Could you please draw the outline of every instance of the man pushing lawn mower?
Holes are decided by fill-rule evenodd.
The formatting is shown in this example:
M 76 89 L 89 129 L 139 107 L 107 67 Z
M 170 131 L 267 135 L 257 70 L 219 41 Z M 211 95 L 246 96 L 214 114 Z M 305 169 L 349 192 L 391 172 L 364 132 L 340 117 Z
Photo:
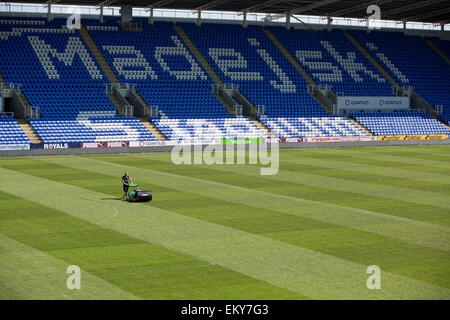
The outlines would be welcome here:
M 140 190 L 138 185 L 133 183 L 132 179 L 126 171 L 123 177 L 122 176 L 122 181 L 124 193 L 122 199 L 126 199 L 129 202 L 147 202 L 152 200 L 152 193 L 150 190 L 146 191 L 142 191 Z M 134 191 L 130 193 L 128 193 L 129 187 L 135 187 Z
M 132 180 L 132 178 L 127 174 L 129 173 L 125 172 L 123 177 L 122 178 L 122 182 L 123 186 L 124 194 L 122 198 L 123 199 L 127 199 L 128 193 L 129 185 L 133 183 Z

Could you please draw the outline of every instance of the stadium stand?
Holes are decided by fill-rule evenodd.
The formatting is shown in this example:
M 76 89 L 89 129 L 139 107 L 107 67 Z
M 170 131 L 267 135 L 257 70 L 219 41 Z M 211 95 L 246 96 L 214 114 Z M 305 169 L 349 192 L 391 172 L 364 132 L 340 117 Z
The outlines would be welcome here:
M 203 24 L 199 27 L 191 23 L 180 23 L 183 28 L 224 82 L 231 83 L 239 86 L 241 92 L 256 106 L 261 105 L 265 107 L 266 117 L 257 117 L 263 124 L 276 134 L 282 137 L 296 137 L 316 135 L 323 136 L 333 136 L 340 132 L 353 135 L 368 135 L 354 124 L 343 116 L 333 116 L 326 113 L 323 107 L 306 92 L 307 83 L 264 33 L 261 26 L 249 26 L 245 28 L 233 25 Z M 305 128 L 304 123 L 310 124 L 311 128 Z M 326 123 L 325 127 L 321 127 L 320 123 Z M 342 130 L 343 127 L 350 130 Z
M 450 129 L 434 119 L 427 114 L 422 112 L 418 112 L 398 111 L 399 112 L 380 113 L 376 112 L 372 113 L 364 112 L 350 114 L 354 118 L 363 125 L 377 135 L 381 136 L 396 135 L 416 135 L 439 134 L 450 135 Z
M 97 20 L 84 20 L 86 27 L 115 73 L 120 82 L 134 84 L 149 106 L 158 106 L 165 116 L 172 118 L 183 117 L 225 117 L 229 116 L 225 108 L 213 94 L 210 89 L 212 82 L 200 65 L 192 56 L 176 34 L 172 23 L 160 22 L 150 25 L 143 23 L 142 32 L 121 30 L 114 19 L 101 25 Z
M 148 118 L 164 136 L 172 140 L 207 140 L 266 137 L 267 133 L 259 127 L 260 123 L 280 137 L 349 136 L 365 136 L 369 134 L 345 116 L 331 115 L 306 91 L 307 83 L 265 33 L 262 26 L 251 25 L 244 29 L 241 25 L 204 23 L 200 26 L 190 23 L 178 23 L 223 82 L 237 85 L 241 93 L 255 106 L 265 106 L 265 115 L 258 117 L 258 126 L 248 118 L 231 115 L 210 90 L 214 82 L 177 33 L 172 22 L 156 22 L 151 25 L 145 20 L 140 20 L 142 27 L 137 31 L 127 31 L 118 26 L 118 18 L 107 18 L 103 24 L 95 19 L 83 19 L 84 24 L 119 81 L 134 86 L 149 106 L 159 108 L 162 116 Z M 66 20 L 57 18 L 51 21 L 41 18 L 2 17 L 0 21 L 0 70 L 6 82 L 19 84 L 31 105 L 38 108 L 41 118 L 28 120 L 44 143 L 70 142 L 151 141 L 158 139 L 135 117 L 119 117 L 117 109 L 104 91 L 104 87 L 108 80 L 78 31 L 65 28 Z M 340 30 L 330 31 L 290 30 L 280 27 L 269 27 L 271 31 L 317 83 L 330 85 L 335 93 L 359 96 L 392 96 L 392 85 L 355 47 Z M 443 105 L 444 113 L 439 117 L 448 123 L 450 119 L 449 65 L 419 37 L 407 37 L 397 32 L 371 32 L 350 31 L 356 40 L 402 85 L 410 85 L 433 106 Z M 360 113 L 350 115 L 376 135 L 409 134 L 448 134 L 449 129 L 425 113 L 410 112 Z M 12 135 L 1 139 L 7 143 L 22 143 L 28 140 L 11 116 L 5 116 L 0 119 Z M 448 52 L 448 42 L 433 40 L 444 52 Z
M 359 127 L 344 117 L 329 116 L 331 117 L 276 117 L 260 118 L 260 121 L 272 129 L 273 132 L 280 137 L 316 137 L 320 136 L 329 137 L 356 136 L 369 136 L 369 134 Z
M 171 140 L 212 140 L 225 139 L 252 138 L 259 138 L 264 136 L 256 125 L 245 118 L 228 118 L 209 119 L 205 118 L 175 119 L 153 119 L 153 123 Z
M 450 41 L 448 40 L 442 40 L 438 38 L 433 37 L 428 39 L 429 40 L 445 55 L 447 59 L 450 59 Z
M 369 35 L 364 31 L 349 31 L 369 52 L 402 86 L 412 86 L 415 91 L 430 104 L 434 107 L 441 105 L 443 106 L 443 114 L 439 116 L 444 122 L 448 123 L 450 119 L 450 87 L 448 84 L 450 80 L 450 65 L 443 60 L 421 37 L 413 36 L 406 36 L 399 32 L 372 31 Z
M 150 25 L 143 23 L 142 31 L 124 31 L 117 27 L 117 23 L 113 19 L 103 24 L 93 20 L 87 20 L 84 24 L 113 69 L 119 81 L 135 85 L 141 95 L 149 106 L 157 106 L 163 115 L 163 119 L 155 118 L 149 119 L 167 138 L 177 140 L 194 138 L 188 129 L 198 132 L 197 125 L 204 128 L 208 127 L 215 132 L 214 137 L 219 138 L 226 138 L 230 136 L 228 132 L 232 132 L 235 138 L 250 138 L 256 135 L 260 137 L 267 136 L 264 132 L 258 128 L 248 118 L 237 118 L 229 114 L 226 109 L 214 95 L 211 90 L 212 81 L 198 61 L 191 54 L 177 34 L 172 23 L 160 22 Z M 196 119 L 189 122 L 186 128 L 186 119 Z M 196 139 L 209 139 L 203 136 L 197 136 Z M 241 130 L 234 130 L 237 126 Z
M 352 44 L 345 36 L 342 30 L 325 31 L 299 30 L 294 29 L 288 30 L 281 27 L 270 27 L 271 32 L 275 35 L 286 48 L 299 62 L 318 84 L 325 84 L 330 85 L 332 90 L 337 94 L 341 95 L 360 96 L 387 96 L 392 95 L 392 86 L 380 73 Z
M 141 129 L 142 125 L 138 119 L 118 119 L 117 110 L 104 91 L 105 76 L 80 36 L 77 30 L 65 28 L 66 19 L 56 19 L 52 21 L 36 18 L 15 18 L 0 18 L 0 68 L 6 82 L 20 84 L 25 96 L 33 107 L 37 107 L 43 119 L 29 122 L 44 142 L 60 142 L 75 141 L 79 142 L 96 141 L 114 141 L 121 138 L 155 139 L 146 128 L 146 134 L 125 134 L 123 129 L 130 130 Z M 107 136 L 100 131 L 89 129 L 85 125 L 95 126 L 97 120 L 92 120 L 91 124 L 83 123 L 80 119 L 96 118 L 105 125 Z
M 11 115 L 0 115 L 0 144 L 28 144 L 31 142 L 20 127 L 16 119 Z
M 0 54 L 1 70 L 4 78 L 8 82 L 20 84 L 31 105 L 39 108 L 43 118 L 75 118 L 79 112 L 90 111 L 98 111 L 109 112 L 114 114 L 116 110 L 103 90 L 105 77 L 75 29 L 70 30 L 65 27 L 66 19 L 57 19 L 51 21 L 35 18 L 17 18 L 13 19 L 1 18 L 0 28 L 2 49 Z
M 341 95 L 366 96 L 392 96 L 392 84 L 383 77 L 380 73 L 351 43 L 345 36 L 343 30 L 323 31 L 299 30 L 292 29 L 288 31 L 281 27 L 270 27 L 271 32 L 279 39 L 292 55 L 296 57 L 317 83 L 330 85 L 333 91 Z M 392 130 L 378 130 L 376 123 L 372 121 L 361 123 L 374 133 L 389 132 L 408 132 L 408 134 L 438 134 L 447 129 L 437 121 L 428 116 L 427 125 L 421 122 L 422 117 L 414 113 L 387 113 L 379 112 L 371 120 L 378 119 L 385 126 L 392 122 Z M 415 65 L 407 65 L 406 58 L 402 58 L 400 63 L 390 61 L 382 52 L 374 52 L 378 48 L 373 44 L 363 43 L 365 47 L 386 69 L 399 83 L 408 84 L 409 80 L 397 66 L 402 66 L 412 70 Z M 403 39 L 395 39 L 398 57 L 403 57 L 405 52 L 400 52 L 404 47 L 403 43 L 410 40 L 402 35 Z M 355 38 L 360 41 L 368 34 L 363 31 L 356 31 L 351 33 Z M 427 46 L 420 38 L 420 43 L 409 44 L 412 50 L 413 46 Z M 431 54 L 431 49 L 427 47 L 426 54 Z M 403 117 L 401 122 L 396 122 L 397 117 Z M 381 43 L 386 36 L 382 35 L 380 39 Z M 418 70 L 417 76 L 425 71 Z M 448 84 L 448 79 L 440 83 Z M 430 58 L 436 58 L 435 52 Z M 354 117 L 357 121 L 361 117 Z
M 134 118 L 127 118 L 123 117 L 112 118 L 79 118 L 74 120 L 68 119 L 49 120 L 43 119 L 29 119 L 30 122 L 38 134 L 45 143 L 91 142 L 103 142 L 126 141 L 154 141 L 159 140 L 146 129 L 142 123 Z
M 264 34 L 261 26 L 249 26 L 245 28 L 238 25 L 202 24 L 200 27 L 192 23 L 180 23 L 180 25 L 224 82 L 238 85 L 240 90 L 246 97 L 251 102 L 256 106 L 261 105 L 265 106 L 266 115 L 277 116 L 287 116 L 294 115 L 299 116 L 328 115 L 320 105 L 306 92 L 307 82 L 295 71 L 287 60 Z

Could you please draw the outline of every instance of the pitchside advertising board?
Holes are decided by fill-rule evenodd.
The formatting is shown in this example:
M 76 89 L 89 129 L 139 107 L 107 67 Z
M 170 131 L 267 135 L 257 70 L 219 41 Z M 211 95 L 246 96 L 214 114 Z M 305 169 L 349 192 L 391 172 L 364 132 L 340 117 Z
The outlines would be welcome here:
M 25 150 L 30 149 L 30 144 L 5 144 L 1 145 L 0 143 L 0 150 Z
M 80 148 L 81 143 L 42 143 L 38 144 L 31 144 L 30 147 L 32 149 L 41 149 L 50 150 L 63 149 L 76 148 Z
M 265 138 L 264 141 L 266 143 L 307 143 L 328 142 L 343 142 L 366 141 L 374 141 L 378 138 L 374 136 L 346 136 L 344 137 L 309 137 L 287 138 Z
M 411 140 L 439 140 L 448 139 L 449 137 L 450 136 L 446 135 L 440 134 L 442 135 L 404 135 L 384 136 L 378 136 L 378 140 L 387 141 Z
M 338 96 L 337 103 L 338 109 L 353 109 L 357 110 L 370 109 L 378 110 L 376 109 L 391 109 L 395 110 L 402 109 L 410 109 L 410 97 L 367 97 L 345 96 Z
M 270 143 L 306 143 L 329 142 L 347 142 L 370 141 L 390 141 L 413 140 L 441 140 L 450 138 L 448 135 L 395 135 L 391 136 L 355 136 L 333 137 L 315 137 L 263 138 L 232 139 L 214 140 L 190 140 L 168 141 L 129 141 L 107 142 L 73 143 L 27 144 L 0 144 L 0 151 L 38 149 L 52 150 L 61 149 L 84 148 L 115 148 L 138 147 L 172 146 L 179 145 L 208 145 L 231 144 L 247 144 Z

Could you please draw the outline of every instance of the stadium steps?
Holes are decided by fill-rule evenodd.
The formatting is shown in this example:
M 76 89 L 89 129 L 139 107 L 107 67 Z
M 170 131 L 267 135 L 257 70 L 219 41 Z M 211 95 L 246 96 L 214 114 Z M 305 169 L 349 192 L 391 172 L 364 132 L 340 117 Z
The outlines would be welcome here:
M 104 73 L 111 84 L 115 84 L 120 83 L 103 55 L 89 33 L 85 26 L 81 23 L 81 27 L 79 30 L 80 34 Z M 107 94 L 107 95 L 111 101 L 116 107 L 120 116 L 124 116 L 124 110 L 123 106 L 117 98 L 112 94 Z
M 41 143 L 43 142 L 34 130 L 32 126 L 25 120 L 24 119 L 20 119 L 16 121 L 18 121 L 19 125 L 22 129 L 32 144 L 33 143 Z
M 21 94 L 20 92 L 19 96 L 23 103 L 25 107 L 26 113 L 25 118 L 27 114 L 30 114 L 31 105 L 26 97 L 21 90 Z M 5 86 L 7 86 L 7 84 L 3 77 L 1 73 L 0 74 L 0 83 L 4 85 Z
M 344 32 L 345 35 L 356 48 L 376 67 L 380 72 L 384 76 L 396 87 L 401 88 L 401 86 L 389 74 L 372 56 L 369 52 L 362 47 L 362 46 L 353 36 L 346 32 Z M 434 119 L 438 120 L 435 109 L 423 98 L 419 95 L 413 91 L 411 98 L 411 108 L 418 109 L 424 109 Z
M 344 32 L 344 34 L 355 47 L 367 58 L 369 62 L 373 64 L 376 68 L 392 85 L 396 87 L 401 88 L 401 86 L 376 60 L 372 56 L 353 36 L 346 32 Z
M 80 27 L 79 32 L 89 49 L 105 74 L 108 80 L 111 84 L 115 84 L 120 83 L 108 63 L 89 33 L 85 26 L 81 23 L 81 29 Z
M 229 101 L 226 101 L 224 97 L 223 97 L 219 94 L 215 94 L 215 95 L 220 102 L 224 105 L 226 109 L 229 114 L 233 114 L 233 107 Z
M 369 134 L 369 135 L 374 136 L 376 135 L 370 130 L 360 123 L 355 119 L 349 116 L 347 118 L 360 128 Z
M 273 43 L 282 53 L 288 60 L 293 66 L 302 76 L 308 83 L 310 85 L 317 85 L 315 82 L 297 61 L 284 46 L 269 29 L 264 29 L 264 31 L 267 36 Z
M 311 95 L 317 102 L 318 103 L 321 105 L 328 114 L 332 115 L 333 113 L 332 109 L 328 107 L 324 102 L 319 99 L 319 97 L 315 95 Z
M 189 37 L 181 27 L 175 24 L 174 27 L 175 30 L 185 44 L 207 73 L 212 80 L 213 80 L 215 84 L 222 85 L 223 81 L 220 79 L 218 75 L 209 64 Z
M 431 40 L 424 38 L 423 38 L 426 43 L 439 55 L 449 64 L 450 64 L 450 59 L 434 44 Z
M 20 94 L 18 94 L 18 95 L 22 101 L 24 106 L 25 106 L 26 113 L 25 117 L 27 117 L 27 113 L 29 115 L 31 113 L 30 111 L 32 107 L 29 101 L 25 95 L 24 95 L 22 90 L 20 90 Z
M 218 75 L 210 65 L 192 41 L 181 27 L 177 25 L 173 25 L 177 33 L 207 73 L 216 85 L 223 85 L 223 82 Z M 253 122 L 260 128 L 266 132 L 271 136 L 270 130 L 255 117 L 253 116 L 247 116 Z M 230 104 L 225 101 L 220 95 L 216 95 L 220 102 L 225 106 L 228 113 L 234 116 L 233 108 Z M 241 93 L 241 98 L 246 100 L 247 104 L 250 108 L 255 108 Z
M 139 119 L 146 128 L 160 141 L 164 141 L 169 139 L 152 123 L 146 118 L 139 118 Z
M 291 64 L 297 72 L 299 72 L 302 77 L 306 80 L 309 85 L 317 86 L 317 83 L 313 79 L 307 72 L 298 62 L 292 55 L 278 39 L 270 30 L 264 29 L 265 34 L 287 59 Z M 324 108 L 327 113 L 333 114 L 331 108 L 315 94 L 310 95 Z
M 248 116 L 249 119 L 259 128 L 263 131 L 266 132 L 267 136 L 274 138 L 278 138 L 278 136 L 274 133 L 265 125 L 259 121 L 256 117 L 257 116 Z
M 107 95 L 111 101 L 116 107 L 118 111 L 119 115 L 120 116 L 125 116 L 124 107 L 120 102 L 117 97 L 113 94 L 107 94 Z

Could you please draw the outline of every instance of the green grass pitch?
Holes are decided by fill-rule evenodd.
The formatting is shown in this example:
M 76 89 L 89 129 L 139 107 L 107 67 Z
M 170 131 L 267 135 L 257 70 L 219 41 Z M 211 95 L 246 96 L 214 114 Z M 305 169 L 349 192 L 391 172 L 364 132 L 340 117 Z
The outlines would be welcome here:
M 280 150 L 280 169 L 277 175 L 261 176 L 257 165 L 173 165 L 169 153 L 87 156 L 55 156 L 0 159 L 0 299 L 450 299 L 450 146 L 404 146 L 398 147 L 309 149 L 305 150 Z M 134 204 L 118 200 L 122 194 L 120 178 L 126 170 L 143 189 L 153 190 L 153 202 Z M 68 265 L 77 265 L 81 270 L 81 289 L 69 290 L 66 285 Z M 371 275 L 366 272 L 369 265 L 379 265 L 381 289 L 368 289 L 366 282 Z

